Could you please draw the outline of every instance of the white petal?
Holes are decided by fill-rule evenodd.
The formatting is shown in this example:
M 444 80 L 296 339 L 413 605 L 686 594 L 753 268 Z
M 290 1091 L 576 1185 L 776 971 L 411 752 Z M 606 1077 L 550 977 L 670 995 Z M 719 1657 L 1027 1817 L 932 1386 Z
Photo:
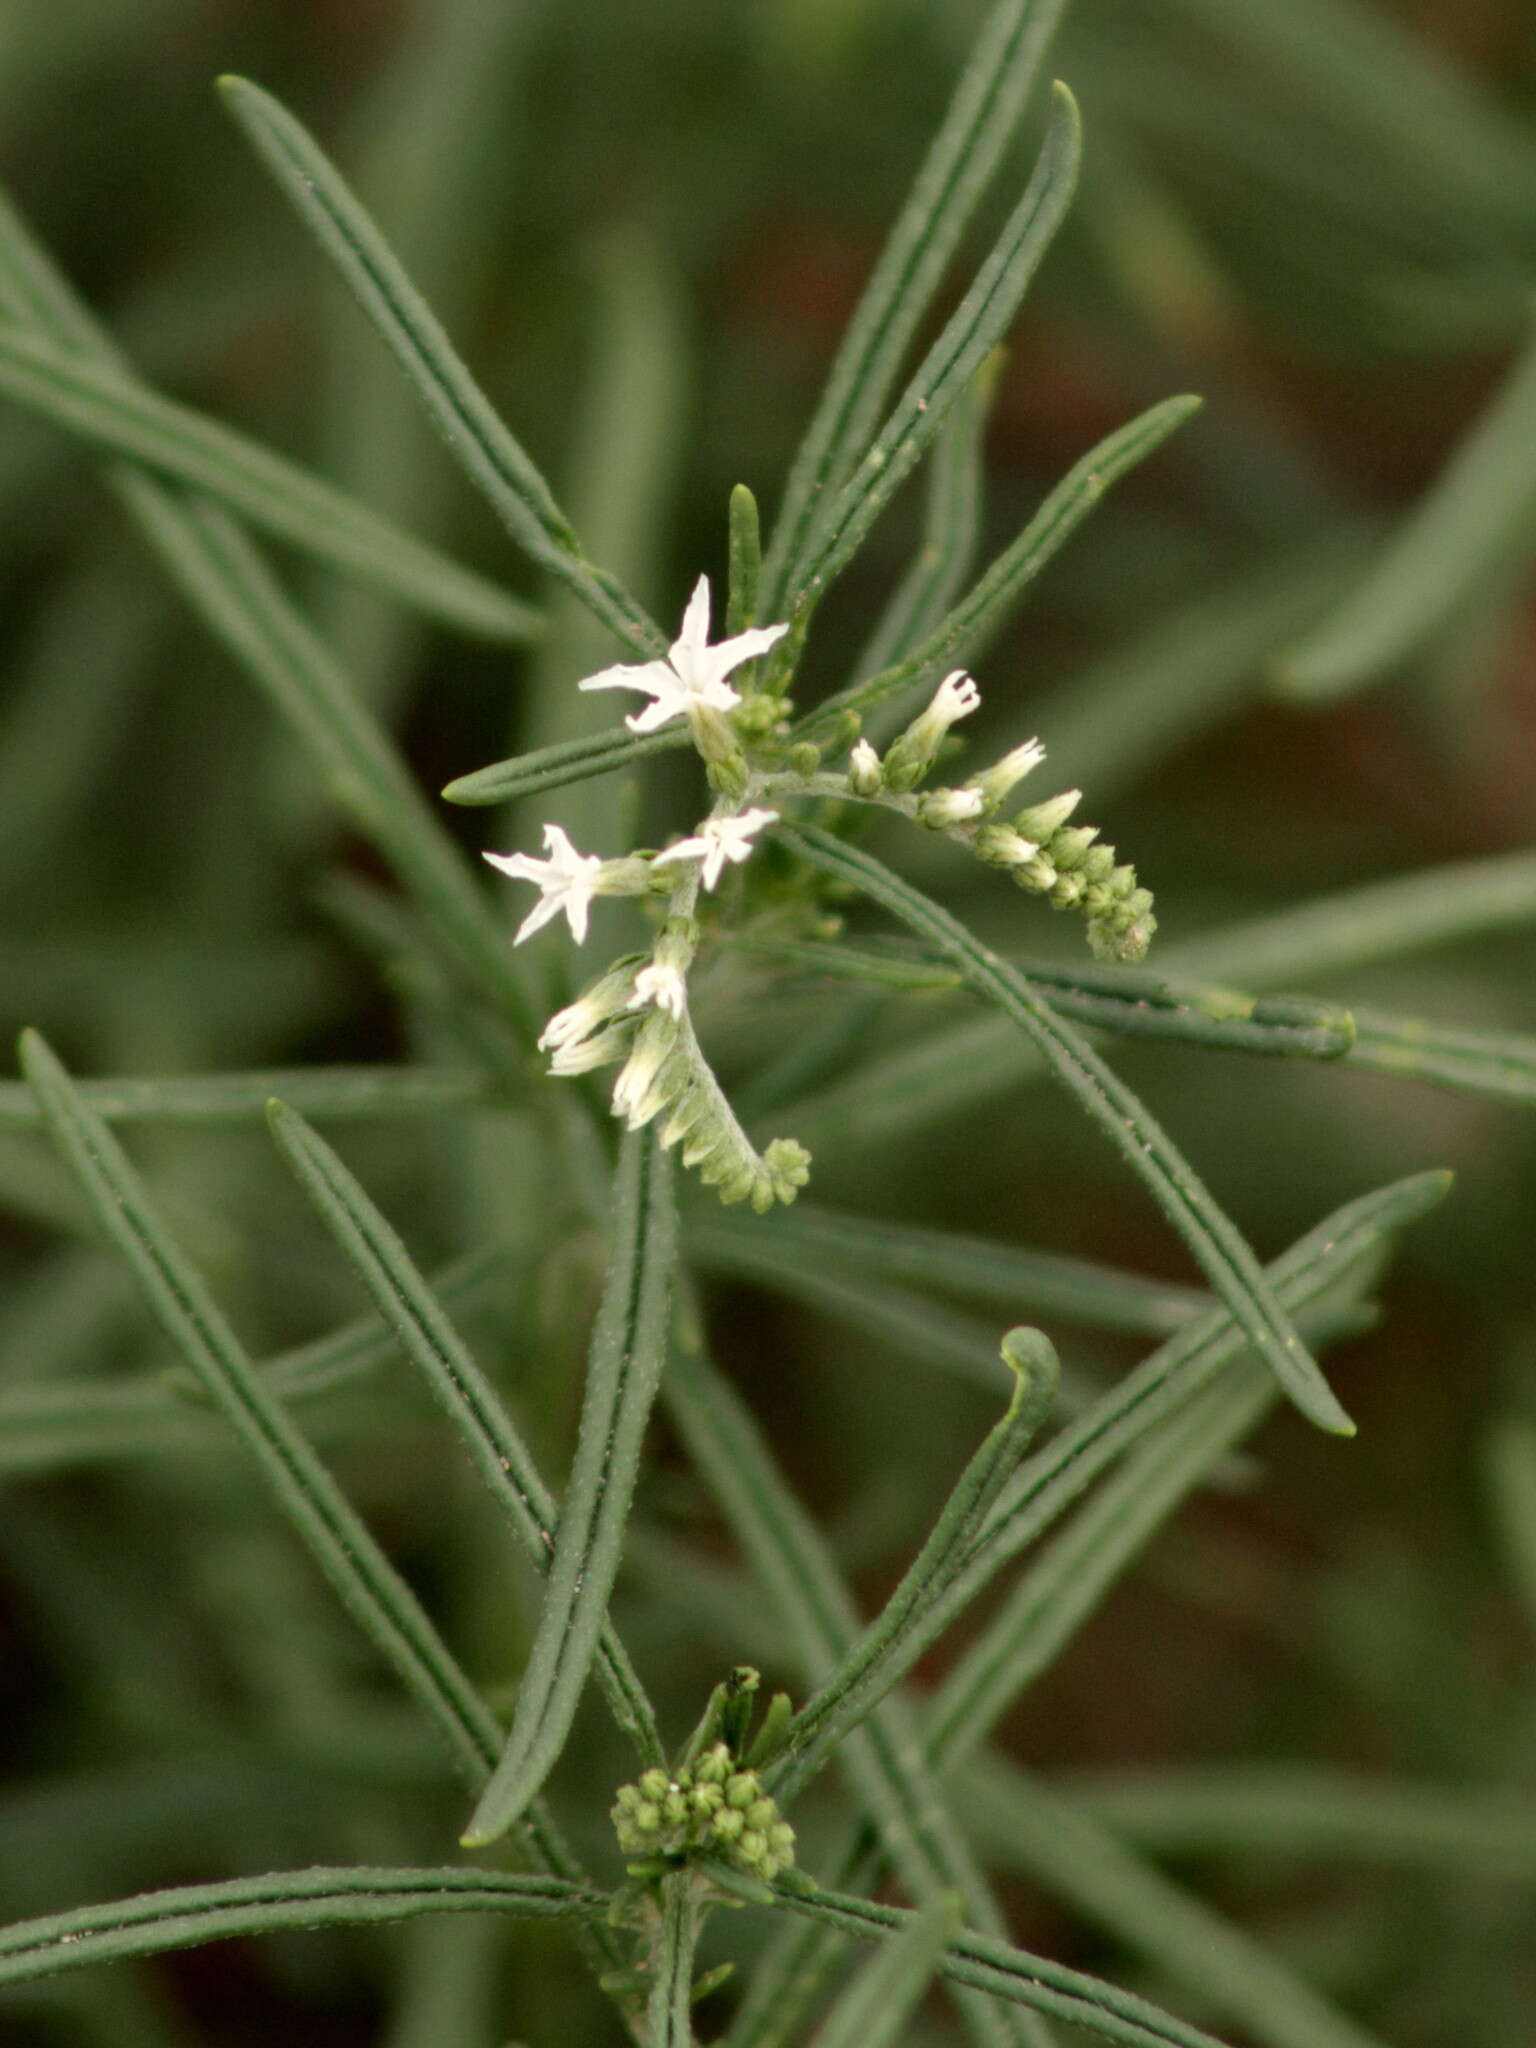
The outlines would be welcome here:
M 573 888 L 564 894 L 560 907 L 564 909 L 572 935 L 578 944 L 584 943 L 588 931 L 591 894 L 589 890 Z
M 513 945 L 520 945 L 560 913 L 562 905 L 556 894 L 545 894 L 536 902 L 523 921 L 514 937 Z
M 532 856 L 521 853 L 503 855 L 487 851 L 481 856 L 489 863 L 514 879 L 531 881 L 542 885 L 549 863 Z
M 653 865 L 706 856 L 711 850 L 711 842 L 705 837 L 690 837 L 675 843 L 653 857 Z
M 666 695 L 658 694 L 654 702 L 637 714 L 626 717 L 625 724 L 634 734 L 647 733 L 658 729 L 686 711 L 688 694 L 676 688 L 676 679 L 673 677 L 672 690 Z
M 787 623 L 770 627 L 750 629 L 705 651 L 705 660 L 699 664 L 714 682 L 721 680 L 741 664 L 769 651 L 788 631 Z
M 676 687 L 677 679 L 675 672 L 667 661 L 658 659 L 642 664 L 622 664 L 611 666 L 580 681 L 577 686 L 582 692 L 618 688 L 656 695 Z
M 685 650 L 691 654 L 701 653 L 707 648 L 710 622 L 711 596 L 708 575 L 701 575 L 688 602 L 675 648 Z

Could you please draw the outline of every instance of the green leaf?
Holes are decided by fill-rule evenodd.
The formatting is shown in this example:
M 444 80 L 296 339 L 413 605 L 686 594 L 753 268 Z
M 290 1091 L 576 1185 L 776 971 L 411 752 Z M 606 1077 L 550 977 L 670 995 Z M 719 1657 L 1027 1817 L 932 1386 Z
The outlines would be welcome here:
M 691 1311 L 675 1344 L 664 1389 L 669 1411 L 694 1461 L 779 1611 L 805 1679 L 813 1685 L 840 1661 L 861 1633 L 858 1611 L 820 1532 L 786 1483 L 759 1429 L 733 1389 L 705 1358 Z M 886 1699 L 844 1746 L 838 1760 L 908 1890 L 919 1899 L 958 1889 L 974 1922 L 1000 1936 L 1007 1922 L 923 1765 L 914 1719 L 900 1700 Z M 760 1998 L 751 1989 L 742 2010 L 760 2015 L 747 2038 L 757 2045 L 787 2040 L 802 1999 L 813 1990 L 820 1964 L 788 1982 L 775 1976 Z M 967 1997 L 961 2007 L 968 2026 L 983 2042 L 999 2039 L 997 2018 L 978 1997 Z M 1038 2029 L 1025 2017 L 1025 2040 L 1038 2044 Z M 1002 2040 L 1018 2038 L 1004 2026 Z
M 671 728 L 637 738 L 621 728 L 522 754 L 455 779 L 441 791 L 447 801 L 465 805 L 491 805 L 546 792 L 596 776 L 629 769 L 645 758 L 691 744 L 686 727 Z
M 962 1567 L 863 1676 L 863 1711 L 891 1690 L 1012 1558 L 1049 1528 L 1114 1461 L 1204 1388 L 1247 1349 L 1246 1335 L 1228 1309 L 1218 1306 L 1188 1325 L 1027 1460 L 1003 1489 Z M 1345 1205 L 1304 1236 L 1274 1263 L 1268 1276 L 1278 1298 L 1292 1314 L 1312 1309 L 1392 1234 L 1431 1210 L 1449 1192 L 1449 1174 L 1416 1175 Z
M 934 1770 L 945 1773 L 980 1744 L 997 1721 L 1053 1661 L 1176 1508 L 1265 1415 L 1274 1397 L 1273 1381 L 1240 1361 L 1170 1414 L 1142 1440 L 1019 1579 L 947 1677 L 923 1718 L 927 1751 Z
M 976 41 L 946 113 L 841 343 L 817 410 L 791 468 L 765 568 L 763 601 L 768 617 L 776 616 L 801 575 L 812 528 L 831 492 L 841 487 L 875 431 L 904 356 L 916 335 L 976 206 L 1008 147 L 1062 10 L 1062 0 L 999 0 Z
M 420 1605 L 267 1386 L 210 1295 L 205 1283 L 162 1224 L 142 1183 L 104 1123 L 89 1108 L 52 1052 L 34 1032 L 22 1037 L 21 1062 L 56 1144 L 78 1179 L 104 1231 L 130 1264 L 157 1319 L 215 1405 L 245 1444 L 284 1513 L 294 1525 L 353 1617 L 438 1725 L 471 1780 L 483 1778 L 501 1745 L 498 1724 L 446 1648 Z
M 1380 679 L 1433 637 L 1470 600 L 1477 600 L 1490 578 L 1503 579 L 1529 557 L 1536 497 L 1536 339 L 1532 338 L 1437 480 L 1409 514 L 1361 581 L 1336 607 L 1278 658 L 1277 681 L 1284 694 L 1310 702 L 1332 702 Z
M 921 2002 L 938 1969 L 941 1956 L 958 1928 L 962 1902 L 956 1894 L 938 1893 L 913 1916 L 907 1927 L 884 1943 L 874 1959 L 851 1981 L 815 2035 L 814 2048 L 890 2048 Z
M 916 1225 L 846 1215 L 801 1201 L 789 1209 L 750 1224 L 727 1217 L 689 1222 L 689 1249 L 706 1263 L 750 1260 L 753 1247 L 762 1246 L 783 1267 L 820 1274 L 845 1272 L 849 1263 L 866 1266 L 884 1282 L 925 1285 L 1002 1308 L 1012 1315 L 1053 1315 L 1103 1328 L 1162 1337 L 1209 1309 L 1208 1295 L 1095 1262 Z
M 649 1134 L 628 1136 L 623 1145 L 613 1201 L 613 1249 L 591 1348 L 576 1450 L 538 1626 L 507 1742 L 463 1839 L 470 1846 L 484 1846 L 504 1834 L 535 1796 L 564 1745 L 598 1642 L 619 1560 L 647 1422 L 661 1374 L 667 1339 L 668 1301 L 675 1247 L 675 1220 L 667 1156 Z
M 1536 1102 L 1536 1036 L 1465 1029 L 1422 1019 L 1392 1015 L 1372 1009 L 1352 1011 L 1357 1033 L 1347 1063 L 1402 1078 L 1415 1079 L 1448 1089 L 1505 1101 Z
M 1527 1792 L 1455 1783 L 1419 1783 L 1312 1765 L 1257 1763 L 1142 1771 L 1074 1773 L 1066 1790 L 1075 1804 L 1113 1831 L 1160 1857 L 1242 1856 L 1318 1863 L 1329 1869 L 1348 1864 L 1528 1886 L 1536 1879 L 1536 1803 Z
M 756 497 L 744 483 L 732 488 L 728 512 L 728 591 L 725 635 L 733 638 L 752 627 L 757 622 L 762 568 L 760 518 Z
M 1055 86 L 1050 124 L 1033 177 L 971 287 L 939 335 L 875 439 L 846 482 L 818 514 L 786 582 L 788 610 L 802 620 L 852 558 L 872 524 L 921 457 L 1009 325 L 1066 212 L 1075 185 L 1080 147 L 1080 122 L 1075 102 L 1064 85 Z M 764 602 L 775 610 L 779 587 L 774 581 Z
M 543 1918 L 596 1919 L 606 1911 L 610 1895 L 562 1878 L 445 1867 L 440 1869 L 316 1868 L 145 1893 L 131 1899 L 15 1923 L 0 1931 L 0 1984 L 25 1981 L 67 1969 L 190 1948 L 213 1941 L 322 1926 L 371 1925 L 432 1913 L 485 1912 Z
M 168 480 L 204 490 L 273 533 L 417 608 L 464 630 L 496 640 L 525 641 L 540 629 L 540 617 L 530 606 L 372 513 L 366 506 L 234 430 L 153 392 L 114 369 L 24 328 L 0 324 L 0 393 L 114 455 L 143 464 Z
M 220 1124 L 245 1122 L 261 1115 L 274 1094 L 285 1097 L 312 1115 L 349 1120 L 435 1114 L 485 1103 L 492 1093 L 487 1077 L 467 1069 L 357 1065 L 348 1067 L 261 1070 L 248 1073 L 88 1080 L 77 1084 L 82 1098 L 108 1123 Z M 21 1083 L 0 1083 L 0 1129 L 33 1128 L 42 1120 L 32 1091 Z
M 268 1115 L 276 1144 L 344 1253 L 356 1267 L 379 1312 L 461 1436 L 482 1477 L 523 1546 L 541 1570 L 548 1571 L 556 1544 L 557 1511 L 554 1501 L 501 1399 L 481 1372 L 396 1233 L 328 1145 L 287 1105 L 272 1103 Z M 646 1765 L 662 1763 L 664 1756 L 653 1712 L 624 1647 L 604 1620 L 595 1657 L 598 1675 L 618 1726 L 632 1740 Z
M 816 828 L 785 828 L 780 838 L 825 870 L 865 891 L 960 966 L 973 986 L 998 1004 L 1117 1146 L 1185 1240 L 1260 1355 L 1303 1414 L 1330 1433 L 1351 1435 L 1355 1430 L 1271 1292 L 1252 1251 L 1142 1104 L 1093 1050 L 1051 1012 L 1022 974 L 981 945 L 945 911 L 868 856 Z
M 196 611 L 296 733 L 329 780 L 335 795 L 430 915 L 436 930 L 463 970 L 498 1010 L 525 1018 L 525 998 L 509 964 L 502 927 L 389 741 L 354 697 L 345 674 L 284 593 L 238 525 L 211 502 L 169 487 L 129 465 L 113 464 L 107 479 Z M 0 195 L 0 314 L 112 365 L 120 355 Z
M 884 670 L 835 694 L 801 721 L 798 736 L 814 738 L 848 709 L 864 712 L 892 698 L 928 691 L 947 672 L 983 650 L 1011 618 L 1028 587 L 1118 479 L 1153 452 L 1200 407 L 1202 400 L 1188 395 L 1163 401 L 1103 440 L 1066 474 L 1012 544 L 998 556 L 968 593 L 910 654 Z
M 531 557 L 574 592 L 628 646 L 649 656 L 665 652 L 666 638 L 634 598 L 611 577 L 587 562 L 567 519 L 555 503 L 546 482 L 485 397 L 358 201 L 307 132 L 276 100 L 249 81 L 228 76 L 219 82 L 225 101 L 284 192 L 342 274 L 402 366 L 455 456 L 485 495 L 508 530 Z
M 853 666 L 857 676 L 876 676 L 905 657 L 942 623 L 971 568 L 979 538 L 982 512 L 984 431 L 1004 352 L 995 350 L 974 376 L 936 439 L 927 475 L 923 524 L 917 549 L 907 573 L 897 585 Z
M 951 1940 L 938 1963 L 942 1975 L 1001 2000 L 1025 2005 L 1042 2014 L 1063 2019 L 1127 2048 L 1223 2048 L 1213 2036 L 1108 1983 L 984 1935 L 964 1931 Z M 782 1880 L 774 1889 L 775 1902 L 782 1910 L 824 1923 L 855 1939 L 880 1940 L 911 1925 L 913 1913 L 820 1888 L 802 1889 Z
M 1379 2038 L 1360 2027 L 1277 1958 L 1272 1948 L 1246 1934 L 1122 1845 L 1103 1825 L 1037 1777 L 997 1760 L 969 1773 L 963 1792 L 964 1809 L 991 1856 L 1064 1902 L 1121 1944 L 1185 1986 L 1208 2009 L 1265 2048 L 1381 2048 Z
M 927 1540 L 878 1615 L 792 1721 L 781 1757 L 774 1765 L 769 1785 L 782 1804 L 793 1798 L 870 1712 L 863 1690 L 868 1674 L 879 1671 L 925 1612 L 930 1611 L 959 1572 L 1001 1488 L 1048 1417 L 1057 1393 L 1060 1371 L 1054 1350 L 1040 1331 L 1022 1328 L 1009 1332 L 1002 1345 L 1002 1358 L 1015 1377 L 1007 1412 L 973 1456 L 944 1505 Z

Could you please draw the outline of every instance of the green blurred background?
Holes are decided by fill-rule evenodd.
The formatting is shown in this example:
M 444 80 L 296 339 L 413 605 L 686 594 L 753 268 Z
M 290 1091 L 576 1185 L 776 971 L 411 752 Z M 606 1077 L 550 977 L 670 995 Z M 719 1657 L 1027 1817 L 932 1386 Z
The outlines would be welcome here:
M 1276 689 L 1275 664 L 1437 475 L 1525 341 L 1536 269 L 1536 16 L 1523 0 L 1082 0 L 1055 46 L 1087 125 L 1083 190 L 1012 337 L 988 437 L 987 554 L 1098 436 L 1167 392 L 1202 391 L 1207 409 L 1095 514 L 982 667 L 986 740 L 1043 736 L 1055 771 L 1155 888 L 1167 956 L 1302 901 L 1416 870 L 1525 852 L 1536 815 L 1536 639 L 1530 607 L 1536 468 L 1458 604 L 1365 692 L 1304 706 Z M 671 621 L 699 569 L 723 576 L 726 495 L 745 479 L 770 510 L 801 423 L 982 14 L 965 0 L 399 0 L 9 0 L 0 11 L 0 173 L 149 381 L 288 452 L 536 601 L 547 597 L 418 420 L 410 395 L 215 103 L 214 75 L 239 70 L 281 95 L 338 158 L 601 559 Z M 1384 1327 L 1337 1354 L 1333 1376 L 1362 1433 L 1345 1448 L 1281 1416 L 1246 1489 L 1199 1498 L 1007 1727 L 1032 1767 L 1091 1779 L 1108 1812 L 1127 1772 L 1247 1762 L 1389 1774 L 1494 1800 L 1535 1796 L 1530 1606 L 1489 1462 L 1496 1431 L 1536 1414 L 1536 1105 L 1347 1070 L 1134 1046 L 1122 1064 L 1267 1257 L 1352 1193 L 1421 1167 L 1454 1166 L 1459 1188 L 1392 1272 Z M 388 889 L 272 716 L 163 583 L 73 441 L 0 403 L 0 1012 L 43 1028 L 81 1072 L 128 1075 L 434 1055 L 442 1040 L 386 973 Z M 0 1903 L 6 1917 L 270 1864 L 450 1854 L 456 1799 L 233 1454 L 192 1418 L 176 1432 L 0 1431 Z M 1007 1081 L 919 1121 L 855 1075 L 965 1016 L 960 1002 L 795 988 L 719 1020 L 721 1060 L 742 1087 L 777 1047 L 847 1014 L 858 1030 L 805 1121 L 821 1201 L 1188 1277 L 1174 1245 L 1068 1105 Z M 602 2039 L 559 1945 L 530 1936 L 470 1969 L 479 1931 L 291 1940 L 85 1976 L 0 2002 L 7 2044 L 384 2042 L 406 2048 L 437 1973 L 479 1986 L 465 2041 Z M 1531 1890 L 1468 1870 L 1313 1863 L 1209 1846 L 1174 1865 L 1403 2048 L 1526 2048 L 1536 2024 Z M 785 1295 L 720 1283 L 716 1341 L 867 1595 L 886 1588 L 994 1404 L 991 1393 Z M 517 1117 L 445 1117 L 347 1128 L 338 1141 L 426 1258 L 500 1231 L 522 1252 L 516 1289 L 475 1312 L 487 1357 L 528 1362 L 530 1424 L 558 1463 L 580 1354 L 562 1310 L 594 1286 L 594 1246 L 538 1215 L 536 1139 Z M 296 557 L 282 571 L 408 749 L 425 788 L 613 711 L 568 689 L 610 649 L 558 600 L 549 641 L 530 656 L 455 639 Z M 397 1381 L 316 1411 L 324 1448 L 482 1674 L 514 1673 L 533 1589 L 483 1572 L 487 1513 L 413 1390 Z M 151 1128 L 132 1143 L 258 1353 L 299 1343 L 360 1310 L 257 1131 Z M 0 1129 L 0 1397 L 53 1378 L 139 1376 L 168 1362 L 40 1140 Z M 679 1733 L 725 1664 L 784 1654 L 663 1433 L 624 1596 L 626 1630 Z M 1467 1027 L 1536 1035 L 1535 889 L 1500 928 L 1388 959 L 1286 970 L 1281 983 Z M 809 677 L 834 687 L 911 554 L 920 494 L 908 491 L 821 618 Z M 1066 954 L 1078 936 L 942 856 L 907 846 L 903 864 L 1015 949 Z M 1165 1995 L 1167 1988 L 1066 1908 L 1022 1882 L 1008 1891 L 1022 1941 Z M 629 844 L 625 800 L 600 782 L 514 821 L 447 814 L 470 850 L 555 814 L 605 854 Z M 594 1722 L 585 1827 L 595 1848 L 621 1761 Z M 1085 1380 L 1129 1363 L 1129 1340 L 1052 1329 Z M 664 777 L 647 800 L 672 828 L 690 822 Z

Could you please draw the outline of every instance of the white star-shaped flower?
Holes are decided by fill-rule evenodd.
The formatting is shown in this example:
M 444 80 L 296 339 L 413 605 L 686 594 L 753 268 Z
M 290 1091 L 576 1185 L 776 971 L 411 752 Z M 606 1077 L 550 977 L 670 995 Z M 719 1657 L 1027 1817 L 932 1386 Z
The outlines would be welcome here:
M 482 857 L 512 878 L 534 882 L 542 894 L 517 931 L 513 944 L 520 944 L 560 913 L 566 916 L 572 936 L 579 944 L 586 938 L 590 904 L 605 864 L 601 857 L 580 855 L 560 826 L 548 823 L 543 829 L 548 858 L 541 859 L 521 853 L 505 855 L 487 852 Z
M 612 666 L 579 682 L 580 690 L 631 689 L 648 695 L 654 700 L 639 713 L 625 718 L 626 725 L 635 733 L 651 733 L 677 717 L 703 707 L 726 713 L 741 701 L 739 693 L 724 680 L 739 665 L 769 650 L 788 629 L 786 624 L 752 629 L 713 646 L 709 645 L 710 588 L 707 576 L 700 577 L 687 607 L 678 638 L 664 660 Z
M 737 814 L 707 820 L 701 826 L 697 835 L 678 842 L 655 856 L 654 865 L 685 859 L 702 859 L 702 880 L 706 890 L 713 891 L 721 877 L 726 862 L 744 863 L 752 853 L 754 835 L 765 825 L 776 820 L 779 813 L 768 809 L 753 808 Z

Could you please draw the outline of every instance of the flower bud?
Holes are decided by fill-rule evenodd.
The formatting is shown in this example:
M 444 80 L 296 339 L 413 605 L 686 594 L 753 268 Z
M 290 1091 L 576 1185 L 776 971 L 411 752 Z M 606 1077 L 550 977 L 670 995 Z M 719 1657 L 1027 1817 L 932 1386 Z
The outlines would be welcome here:
M 985 807 L 985 800 L 981 791 L 968 786 L 962 789 L 941 789 L 926 793 L 918 799 L 917 816 L 919 822 L 934 829 L 948 829 L 960 824 L 971 822 L 980 817 Z
M 1045 749 L 1037 738 L 1031 740 L 1011 750 L 987 769 L 968 779 L 966 787 L 980 793 L 986 811 L 991 812 L 999 807 L 1017 784 L 1045 759 Z
M 856 795 L 867 797 L 876 794 L 882 786 L 882 767 L 879 755 L 868 740 L 860 739 L 850 753 L 847 777 L 850 790 Z
M 1036 842 L 1023 837 L 1009 826 L 988 824 L 978 828 L 973 843 L 976 854 L 989 864 L 1009 869 L 1018 868 L 1038 854 L 1039 848 Z
M 1081 791 L 1074 789 L 1020 812 L 1013 820 L 1014 827 L 1021 835 L 1042 842 L 1049 839 L 1070 819 L 1081 800 Z
M 956 670 L 941 683 L 928 707 L 907 727 L 890 748 L 883 763 L 886 786 L 899 792 L 914 788 L 932 764 L 949 729 L 955 722 L 973 712 L 980 704 L 980 694 L 973 680 L 963 670 Z

